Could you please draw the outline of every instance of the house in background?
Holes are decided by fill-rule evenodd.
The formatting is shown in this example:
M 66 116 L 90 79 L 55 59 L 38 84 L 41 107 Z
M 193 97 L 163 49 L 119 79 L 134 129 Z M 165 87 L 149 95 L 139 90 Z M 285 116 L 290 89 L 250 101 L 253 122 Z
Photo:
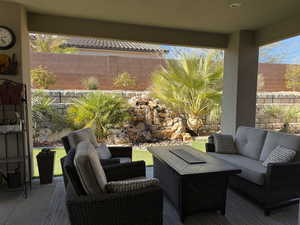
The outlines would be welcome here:
M 64 47 L 77 48 L 78 54 L 85 55 L 111 56 L 125 56 L 143 58 L 160 58 L 165 56 L 169 51 L 169 50 L 160 47 L 159 45 L 149 44 L 139 42 L 135 42 L 115 40 L 102 39 L 88 38 L 69 38 L 63 46 Z
M 144 90 L 148 88 L 150 84 L 150 79 L 152 72 L 160 68 L 164 63 L 164 57 L 168 52 L 168 50 L 162 48 L 157 45 L 135 42 L 112 40 L 85 38 L 69 38 L 64 45 L 66 47 L 73 47 L 78 49 L 77 54 L 59 54 L 35 52 L 31 52 L 31 68 L 34 68 L 40 65 L 44 66 L 56 75 L 57 80 L 55 85 L 51 86 L 51 89 L 83 89 L 82 80 L 86 79 L 90 77 L 95 77 L 99 82 L 99 89 L 106 90 L 114 90 L 113 81 L 120 73 L 127 72 L 136 79 L 137 86 L 133 90 Z

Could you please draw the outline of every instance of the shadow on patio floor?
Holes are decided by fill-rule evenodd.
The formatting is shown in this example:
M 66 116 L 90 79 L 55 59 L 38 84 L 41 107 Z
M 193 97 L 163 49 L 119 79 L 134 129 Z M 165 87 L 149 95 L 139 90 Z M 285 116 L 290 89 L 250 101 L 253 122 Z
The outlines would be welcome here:
M 61 177 L 56 177 L 54 184 L 39 186 L 37 179 L 33 185 L 33 189 L 28 199 L 24 199 L 21 193 L 11 192 L 0 192 L 0 225 L 69 225 L 67 214 L 64 205 L 64 186 Z M 233 191 L 229 190 L 227 197 L 226 217 L 216 213 L 201 213 L 187 218 L 184 224 L 187 225 L 269 225 L 297 225 L 298 206 L 296 205 L 290 206 L 276 211 L 269 217 L 265 217 L 262 210 Z M 165 198 L 164 207 L 164 225 L 182 225 L 176 212 L 168 200 Z M 152 177 L 152 167 L 147 167 L 147 175 Z

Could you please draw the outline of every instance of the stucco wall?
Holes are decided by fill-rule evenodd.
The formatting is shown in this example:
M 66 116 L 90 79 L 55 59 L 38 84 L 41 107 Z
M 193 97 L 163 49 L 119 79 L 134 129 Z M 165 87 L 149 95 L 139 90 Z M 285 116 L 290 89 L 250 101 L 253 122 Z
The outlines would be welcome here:
M 113 86 L 113 82 L 117 75 L 123 72 L 127 72 L 136 78 L 137 87 L 133 90 L 144 90 L 149 86 L 151 73 L 160 67 L 164 63 L 163 59 L 151 57 L 152 58 L 140 57 L 142 58 L 125 56 L 108 56 L 86 55 L 71 55 L 61 54 L 39 53 L 31 53 L 31 67 L 33 68 L 42 65 L 48 68 L 48 70 L 54 73 L 57 78 L 56 84 L 51 87 L 51 89 L 83 89 L 82 80 L 92 76 L 96 77 L 100 83 L 99 89 L 106 90 L 116 89 Z
M 287 64 L 270 64 L 266 63 L 262 64 L 262 62 L 259 66 L 258 73 L 263 75 L 264 82 L 264 86 L 263 91 L 271 92 L 284 91 L 289 91 L 286 87 L 285 77 L 285 73 L 287 68 Z
M 128 72 L 136 78 L 137 84 L 136 88 L 133 90 L 144 90 L 148 88 L 150 84 L 152 72 L 164 64 L 163 59 L 151 57 L 131 57 L 127 55 L 121 56 L 107 56 L 85 55 L 68 55 L 60 54 L 38 53 L 31 53 L 31 68 L 41 65 L 46 66 L 48 70 L 56 74 L 57 80 L 56 84 L 51 87 L 51 89 L 83 89 L 82 80 L 91 76 L 95 76 L 99 80 L 100 86 L 99 88 L 103 90 L 114 90 L 113 81 L 118 74 L 122 72 Z M 287 65 L 283 64 L 259 64 L 258 74 L 262 74 L 264 81 L 264 87 L 263 91 L 272 92 L 283 91 L 287 91 L 284 75 L 286 70 Z

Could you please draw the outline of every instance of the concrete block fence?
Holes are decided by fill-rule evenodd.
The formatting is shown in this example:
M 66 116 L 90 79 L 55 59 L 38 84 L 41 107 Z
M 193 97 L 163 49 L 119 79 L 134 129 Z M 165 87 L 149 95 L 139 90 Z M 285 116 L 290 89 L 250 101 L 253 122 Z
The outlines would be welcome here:
M 270 105 L 280 105 L 283 107 L 294 105 L 300 105 L 300 92 L 259 92 L 257 95 L 257 105 L 256 126 L 261 128 L 275 130 L 281 128 L 283 122 L 276 119 L 266 118 L 263 114 L 263 107 Z M 95 91 L 85 90 L 44 90 L 45 94 L 46 93 L 54 99 L 55 99 L 55 106 L 59 112 L 64 113 L 70 104 L 72 104 L 73 100 L 81 97 L 85 95 Z M 104 90 L 96 90 L 104 93 L 117 94 L 121 95 L 129 99 L 130 98 L 135 96 L 140 97 L 149 95 L 149 92 L 145 91 L 122 91 L 114 90 L 110 91 Z M 290 125 L 292 129 L 296 132 L 300 131 L 300 118 L 295 117 Z M 219 126 L 216 124 L 209 124 L 205 126 L 205 129 L 209 129 L 210 126 L 213 131 Z M 33 89 L 33 92 L 37 91 Z

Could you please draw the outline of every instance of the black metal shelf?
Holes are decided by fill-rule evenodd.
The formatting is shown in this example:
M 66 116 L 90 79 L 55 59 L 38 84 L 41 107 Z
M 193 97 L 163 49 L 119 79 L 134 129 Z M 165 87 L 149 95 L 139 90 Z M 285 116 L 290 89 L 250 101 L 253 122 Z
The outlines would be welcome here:
M 3 136 L 4 145 L 2 145 L 4 150 L 3 154 L 0 159 L 0 174 L 5 178 L 7 178 L 11 171 L 18 170 L 22 176 L 23 179 L 21 183 L 22 183 L 24 192 L 24 197 L 27 198 L 28 194 L 28 184 L 31 190 L 31 182 L 32 174 L 31 161 L 30 142 L 28 132 L 29 126 L 28 122 L 27 93 L 26 85 L 8 80 L 4 79 L 0 79 L 3 83 L 0 87 L 9 90 L 2 95 L 0 91 L 0 108 L 1 118 L 4 122 L 11 119 L 13 112 L 16 116 L 16 124 L 12 125 L 20 125 L 21 130 L 12 131 L 4 132 L 0 132 L 0 136 Z M 8 98 L 10 97 L 9 92 L 12 93 L 12 91 L 8 88 L 15 88 L 21 93 L 18 98 L 14 95 L 12 100 Z M 8 141 L 15 136 L 15 142 L 16 142 L 14 147 L 9 147 L 10 142 Z M 11 169 L 13 165 L 15 169 Z
M 17 162 L 21 163 L 24 163 L 24 160 L 22 156 L 21 158 L 19 157 L 20 158 L 14 157 L 10 158 L 4 159 L 0 159 L 0 164 L 9 163 L 19 163 Z
M 4 135 L 17 134 L 22 134 L 23 131 L 14 131 L 12 132 L 8 132 L 4 133 L 0 132 L 0 135 Z

